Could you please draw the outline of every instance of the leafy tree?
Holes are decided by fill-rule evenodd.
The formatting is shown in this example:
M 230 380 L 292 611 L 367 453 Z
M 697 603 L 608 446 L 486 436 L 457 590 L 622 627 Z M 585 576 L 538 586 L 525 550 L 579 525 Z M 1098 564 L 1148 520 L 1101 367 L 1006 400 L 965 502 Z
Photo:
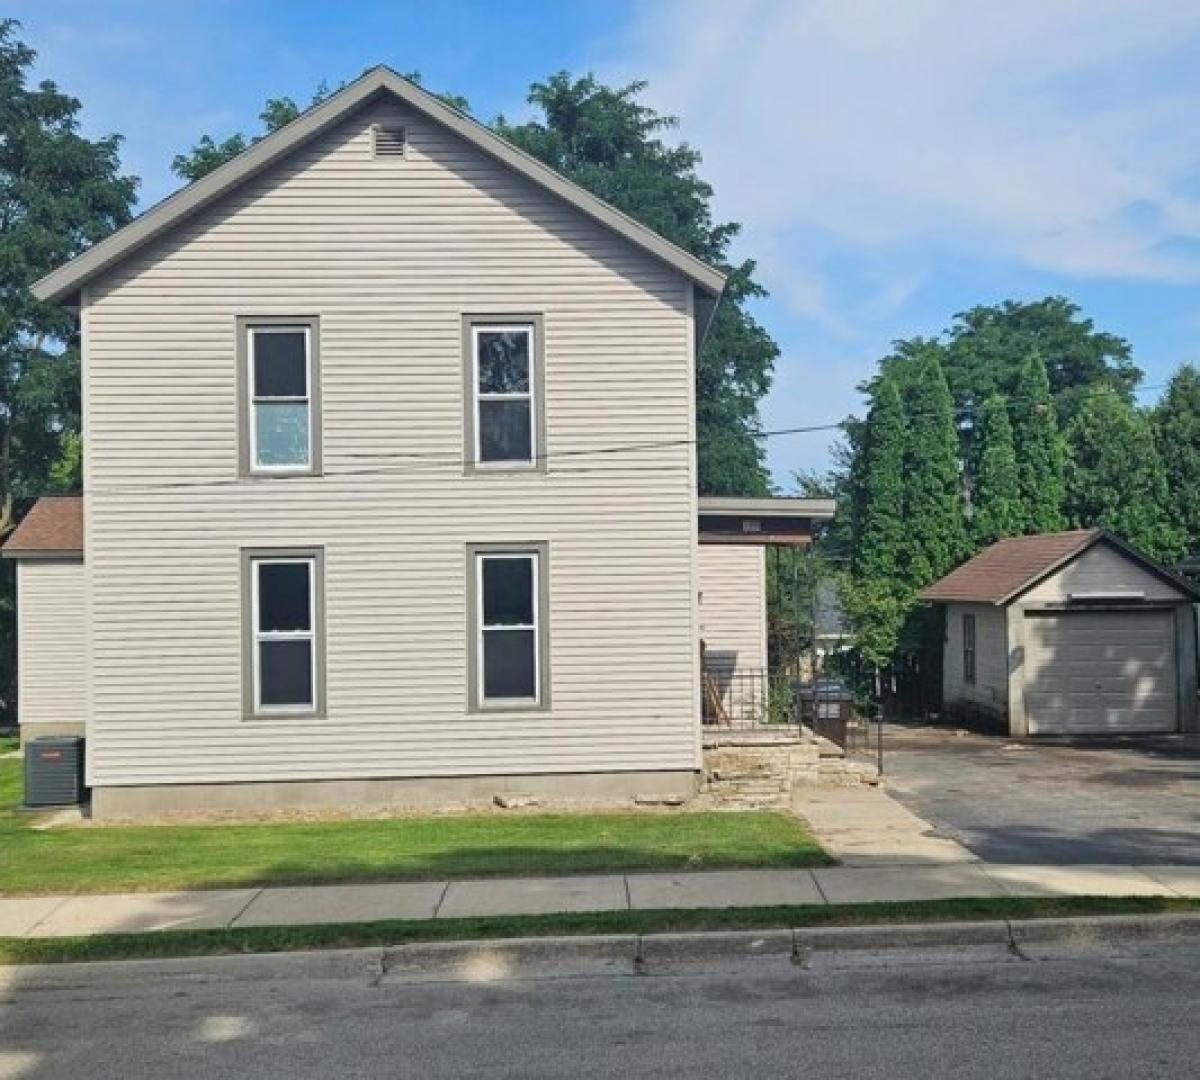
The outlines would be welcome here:
M 1149 420 L 1109 386 L 1098 386 L 1084 399 L 1066 433 L 1071 452 L 1068 470 L 1067 511 L 1073 526 L 1107 528 L 1152 557 L 1169 561 L 1183 554 L 1184 536 L 1172 520 L 1168 505 L 1167 474 L 1156 448 Z
M 976 466 L 971 519 L 971 535 L 976 545 L 982 547 L 1002 538 L 1019 534 L 1022 526 L 1022 510 L 1012 429 L 1005 399 L 998 394 L 994 394 L 985 401 L 980 419 L 979 458 Z
M 255 143 L 298 117 L 303 111 L 291 97 L 269 98 L 259 116 L 265 128 L 262 134 L 249 137 L 239 131 L 219 141 L 206 133 L 188 152 L 176 155 L 172 162 L 172 170 L 181 178 L 189 182 L 194 182 L 238 155 Z M 308 106 L 317 106 L 332 93 L 325 83 L 320 83 Z
M 898 592 L 888 584 L 881 581 L 849 577 L 843 584 L 841 594 L 855 649 L 866 663 L 876 671 L 889 668 L 896 662 L 897 652 L 903 629 L 912 616 L 916 604 L 911 596 Z
M 264 128 L 261 134 L 249 137 L 239 132 L 218 141 L 206 133 L 188 152 L 177 155 L 172 161 L 172 170 L 181 178 L 189 182 L 194 182 L 230 160 L 258 141 L 294 120 L 304 111 L 292 98 L 285 96 L 268 100 L 259 116 Z M 437 94 L 443 101 L 462 112 L 468 111 L 468 102 L 463 96 L 452 94 Z M 312 108 L 327 99 L 334 92 L 323 82 L 316 88 L 307 108 Z M 403 76 L 420 85 L 422 75 L 414 70 Z
M 1018 532 L 1028 534 L 1059 531 L 1066 525 L 1064 516 L 1066 449 L 1061 437 L 1046 368 L 1038 351 L 1027 354 L 1016 383 L 1011 404 L 1013 437 L 1016 456 L 1019 499 Z
M 904 400 L 906 427 L 903 461 L 903 543 L 900 549 L 900 572 L 913 590 L 923 588 L 953 567 L 969 553 L 958 452 L 959 446 L 953 404 L 937 352 L 930 349 L 921 360 Z
M 117 135 L 91 141 L 79 134 L 79 102 L 47 80 L 31 88 L 27 82 L 36 54 L 18 39 L 15 20 L 0 21 L 0 541 L 11 531 L 27 501 L 50 488 L 77 484 L 77 474 L 65 462 L 64 443 L 78 427 L 80 405 L 77 324 L 70 313 L 58 305 L 36 301 L 28 289 L 34 281 L 129 220 L 137 180 L 120 175 Z M 11 568 L 0 575 L 0 710 L 13 702 L 13 596 Z
M 1060 423 L 1065 423 L 1074 413 L 1082 396 L 1095 384 L 1109 385 L 1123 399 L 1130 401 L 1143 373 L 1133 364 L 1130 344 L 1119 336 L 1095 330 L 1093 321 L 1081 315 L 1080 307 L 1062 296 L 1051 296 L 1033 302 L 1007 301 L 993 306 L 977 306 L 957 315 L 947 335 L 945 369 L 954 399 L 961 410 L 976 407 L 994 392 L 1014 397 L 1029 354 L 1036 350 L 1045 360 L 1050 390 L 1058 407 Z
M 591 76 L 576 79 L 564 72 L 532 86 L 528 100 L 542 112 L 540 118 L 516 125 L 499 118 L 494 126 L 497 132 L 557 171 L 710 264 L 721 266 L 730 276 L 698 363 L 697 389 L 700 489 L 705 494 L 768 494 L 769 486 L 759 434 L 758 402 L 768 389 L 779 348 L 745 308 L 748 301 L 766 294 L 754 280 L 755 262 L 729 263 L 729 246 L 741 227 L 734 223 L 714 223 L 710 205 L 713 189 L 698 176 L 699 153 L 685 144 L 669 145 L 660 137 L 677 123 L 638 102 L 645 83 L 636 82 L 620 87 L 607 87 Z
M 1154 412 L 1153 423 L 1157 446 L 1165 469 L 1173 519 L 1182 532 L 1187 554 L 1200 553 L 1200 371 L 1186 363 L 1173 376 L 1162 399 Z

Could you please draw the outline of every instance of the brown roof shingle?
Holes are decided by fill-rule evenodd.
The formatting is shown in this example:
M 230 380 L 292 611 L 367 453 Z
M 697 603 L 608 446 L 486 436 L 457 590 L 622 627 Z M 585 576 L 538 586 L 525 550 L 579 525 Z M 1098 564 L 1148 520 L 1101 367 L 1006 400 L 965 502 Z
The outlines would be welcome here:
M 921 592 L 923 600 L 947 602 L 951 601 L 999 604 L 1031 585 L 1057 566 L 1089 546 L 1103 535 L 1102 530 L 1088 529 L 1007 539 L 996 542 Z
M 2 552 L 5 557 L 42 556 L 57 554 L 83 555 L 83 526 L 82 499 L 78 496 L 45 496 L 36 502 L 3 546 Z

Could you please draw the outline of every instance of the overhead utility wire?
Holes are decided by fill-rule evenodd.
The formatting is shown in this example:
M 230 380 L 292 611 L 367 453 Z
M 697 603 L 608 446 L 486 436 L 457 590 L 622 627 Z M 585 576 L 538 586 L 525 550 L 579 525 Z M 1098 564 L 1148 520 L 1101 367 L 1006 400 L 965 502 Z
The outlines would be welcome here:
M 852 417 L 840 421 L 789 427 L 735 435 L 720 435 L 703 440 L 692 438 L 647 441 L 550 452 L 534 456 L 534 464 L 566 458 L 603 456 L 696 446 L 746 438 L 756 440 L 844 430 Z M 324 474 L 333 477 L 381 476 L 432 471 L 442 467 L 465 468 L 488 464 L 451 451 L 429 451 L 425 452 L 395 452 L 351 453 L 343 456 L 349 459 L 399 461 L 409 464 L 369 468 L 338 469 Z M 238 487 L 246 485 L 244 478 L 204 481 L 185 481 L 92 488 L 93 492 L 106 495 L 201 488 Z M 606 468 L 575 467 L 555 470 L 560 473 L 580 474 L 590 472 L 610 471 Z M 310 474 L 281 474 L 272 479 L 279 481 L 312 479 Z M 628 466 L 622 471 L 669 471 L 664 466 Z M 977 406 L 954 410 L 959 417 L 977 415 Z M 1009 404 L 1033 400 L 1026 398 L 1006 397 Z M 1140 387 L 1137 392 L 1158 389 L 1167 384 Z M 925 413 L 917 415 L 933 417 L 941 414 Z M 910 413 L 905 419 L 916 418 Z

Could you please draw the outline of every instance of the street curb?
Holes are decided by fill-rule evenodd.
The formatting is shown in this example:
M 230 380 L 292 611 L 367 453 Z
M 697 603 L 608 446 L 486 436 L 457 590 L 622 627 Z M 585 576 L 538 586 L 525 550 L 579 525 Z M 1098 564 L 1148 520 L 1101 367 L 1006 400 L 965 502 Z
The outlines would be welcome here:
M 1041 948 L 1078 949 L 1101 948 L 1125 948 L 1144 945 L 1179 944 L 1200 941 L 1200 913 L 1168 913 L 1148 916 L 1085 916 L 1059 919 L 1037 918 L 1009 921 L 1013 949 L 1023 955 Z
M 909 924 L 889 924 L 803 928 L 794 931 L 798 956 L 815 952 L 951 948 L 967 948 L 983 946 L 1010 946 L 1009 924 L 1002 920 Z
M 513 976 L 542 977 L 585 975 L 651 975 L 712 970 L 767 963 L 804 967 L 817 957 L 861 958 L 870 953 L 882 953 L 901 963 L 904 957 L 952 952 L 982 959 L 1036 959 L 1038 951 L 1128 948 L 1132 946 L 1200 942 L 1200 913 L 1137 916 L 1110 916 L 800 928 L 753 931 L 723 931 L 580 937 L 552 937 L 410 944 L 382 950 L 383 976 L 424 980 L 487 981 Z
M 767 964 L 801 969 L 821 965 L 871 966 L 957 959 L 1034 961 L 1093 951 L 1132 954 L 1153 946 L 1200 946 L 1200 912 L 814 927 L 779 929 L 479 939 L 413 943 L 398 945 L 175 957 L 4 964 L 0 971 L 10 982 L 21 969 L 36 967 L 68 981 L 80 967 L 105 967 L 116 979 L 137 982 L 173 977 L 221 981 L 368 978 L 374 981 L 491 982 L 504 979 L 586 976 L 637 976 L 712 971 Z
M 639 938 L 637 973 L 647 975 L 686 968 L 690 970 L 725 967 L 769 959 L 786 964 L 794 963 L 795 956 L 795 932 L 786 928 L 757 931 L 700 931 L 644 935 Z
M 489 982 L 514 975 L 541 977 L 615 974 L 628 975 L 635 971 L 639 954 L 639 939 L 635 934 L 500 939 L 415 943 L 386 948 L 380 954 L 381 978 Z

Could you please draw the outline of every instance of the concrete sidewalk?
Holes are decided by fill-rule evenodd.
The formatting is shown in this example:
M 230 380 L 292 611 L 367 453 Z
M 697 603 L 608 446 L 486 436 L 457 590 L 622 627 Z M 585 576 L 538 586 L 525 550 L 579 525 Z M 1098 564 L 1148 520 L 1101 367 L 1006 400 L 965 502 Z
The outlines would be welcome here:
M 826 851 L 846 867 L 932 866 L 976 863 L 977 856 L 952 839 L 939 835 L 931 824 L 909 810 L 879 786 L 823 787 L 814 785 L 794 789 L 791 805 L 793 812 L 806 821 Z
M 668 909 L 706 909 L 753 906 L 847 904 L 980 897 L 1074 895 L 1200 897 L 1200 867 L 1073 866 L 1069 867 L 994 865 L 975 862 L 918 866 L 842 866 L 809 870 L 764 870 L 476 880 L 29 898 L 0 898 L 0 937 L 52 937 L 109 933 L 366 922 L 390 919 L 441 919 L 482 916 Z

